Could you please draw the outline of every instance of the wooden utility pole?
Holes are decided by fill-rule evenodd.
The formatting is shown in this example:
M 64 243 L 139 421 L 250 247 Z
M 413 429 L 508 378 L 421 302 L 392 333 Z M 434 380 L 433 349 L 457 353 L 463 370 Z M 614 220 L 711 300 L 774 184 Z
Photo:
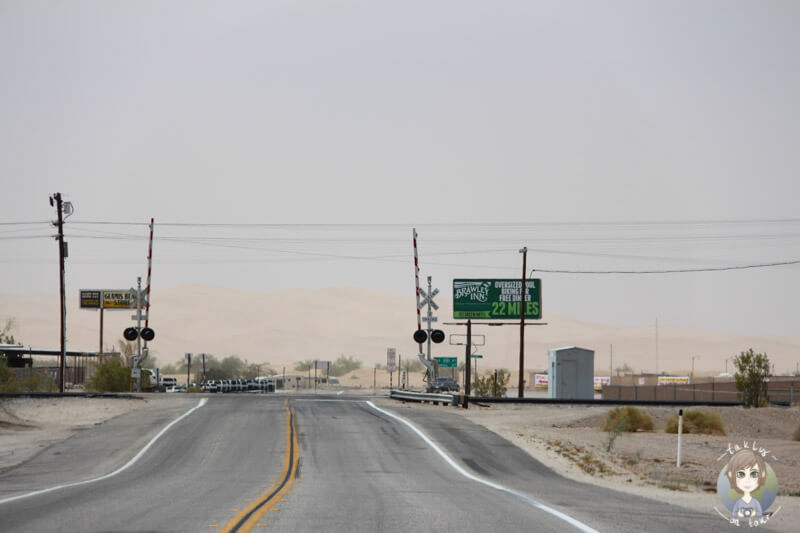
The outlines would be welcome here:
M 523 254 L 523 261 L 521 287 L 520 331 L 520 345 L 519 368 L 518 391 L 518 398 L 524 398 L 524 335 L 525 331 L 526 281 L 526 265 L 527 247 L 523 247 L 519 252 Z
M 60 297 L 60 354 L 59 377 L 59 389 L 60 393 L 64 393 L 64 381 L 66 354 L 66 334 L 65 329 L 66 325 L 65 282 L 65 247 L 63 231 L 63 205 L 61 193 L 56 193 L 49 199 L 52 207 L 54 204 L 54 199 L 58 218 L 55 224 L 58 229 L 58 234 L 56 238 L 59 246 L 59 275 Z

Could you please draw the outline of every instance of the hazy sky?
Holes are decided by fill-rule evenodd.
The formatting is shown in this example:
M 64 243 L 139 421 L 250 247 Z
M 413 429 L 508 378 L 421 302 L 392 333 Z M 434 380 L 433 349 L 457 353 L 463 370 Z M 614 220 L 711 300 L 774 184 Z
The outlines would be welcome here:
M 529 246 L 528 268 L 559 270 L 649 270 L 733 266 L 800 259 L 800 105 L 800 3 L 768 1 L 605 2 L 465 1 L 320 2 L 300 1 L 45 2 L 0 0 L 0 241 L 0 294 L 58 292 L 57 249 L 46 221 L 55 218 L 47 196 L 60 191 L 76 208 L 65 229 L 71 250 L 66 272 L 69 298 L 77 298 L 78 288 L 127 288 L 146 273 L 148 220 L 156 218 L 153 290 L 192 283 L 264 290 L 298 287 L 360 286 L 413 295 L 411 227 L 419 228 L 421 268 L 448 299 L 453 278 L 519 276 L 521 246 Z M 741 333 L 799 334 L 800 265 L 740 271 L 649 275 L 535 274 L 544 280 L 544 311 L 607 323 L 687 325 Z

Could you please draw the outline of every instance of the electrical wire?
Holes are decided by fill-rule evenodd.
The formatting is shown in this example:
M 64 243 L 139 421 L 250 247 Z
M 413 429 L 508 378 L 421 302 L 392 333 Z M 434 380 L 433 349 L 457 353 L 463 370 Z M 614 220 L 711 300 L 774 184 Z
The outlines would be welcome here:
M 800 264 L 800 260 L 744 265 L 717 267 L 711 267 L 692 269 L 675 269 L 653 270 L 628 271 L 618 270 L 601 271 L 593 270 L 566 270 L 544 269 L 532 269 L 531 276 L 535 272 L 553 273 L 560 274 L 657 274 L 680 273 L 707 272 L 738 270 L 761 268 Z

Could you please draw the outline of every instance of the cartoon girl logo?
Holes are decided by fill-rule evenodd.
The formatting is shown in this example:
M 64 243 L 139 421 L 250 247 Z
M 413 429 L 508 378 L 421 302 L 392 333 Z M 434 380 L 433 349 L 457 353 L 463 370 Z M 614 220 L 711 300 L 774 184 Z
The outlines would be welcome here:
M 775 499 L 777 492 L 777 479 L 775 473 L 758 451 L 746 447 L 735 451 L 730 457 L 727 464 L 720 472 L 717 485 L 718 493 L 721 497 L 723 503 L 730 512 L 730 522 L 738 525 L 742 522 L 752 524 L 766 521 L 773 514 L 766 512 Z

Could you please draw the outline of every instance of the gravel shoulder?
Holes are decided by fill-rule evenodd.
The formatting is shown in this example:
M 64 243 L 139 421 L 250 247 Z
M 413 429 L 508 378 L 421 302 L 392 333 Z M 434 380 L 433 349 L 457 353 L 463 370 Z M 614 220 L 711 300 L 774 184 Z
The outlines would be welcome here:
M 0 400 L 0 473 L 30 459 L 52 445 L 65 440 L 77 433 L 129 412 L 141 409 L 150 409 L 167 406 L 175 402 L 172 398 L 154 395 L 142 395 L 142 398 L 20 398 Z
M 610 435 L 601 429 L 609 407 L 554 405 L 493 405 L 489 407 L 472 406 L 468 409 L 393 402 L 396 407 L 436 410 L 448 409 L 500 435 L 561 475 L 571 479 L 662 501 L 696 511 L 715 513 L 714 506 L 725 511 L 716 492 L 717 475 L 725 465 L 725 454 L 729 445 L 755 442 L 770 451 L 767 461 L 774 469 L 778 477 L 779 489 L 778 497 L 771 511 L 782 508 L 768 524 L 770 530 L 796 531 L 796 524 L 800 522 L 800 442 L 792 441 L 792 434 L 800 425 L 800 409 L 763 408 L 758 409 L 698 407 L 699 410 L 714 410 L 721 415 L 727 436 L 683 434 L 682 468 L 676 466 L 677 436 L 663 432 L 665 422 L 677 409 L 668 407 L 642 408 L 654 419 L 655 431 L 620 434 L 614 441 L 610 452 L 606 451 Z M 391 400 L 385 400 L 385 405 L 391 408 Z

